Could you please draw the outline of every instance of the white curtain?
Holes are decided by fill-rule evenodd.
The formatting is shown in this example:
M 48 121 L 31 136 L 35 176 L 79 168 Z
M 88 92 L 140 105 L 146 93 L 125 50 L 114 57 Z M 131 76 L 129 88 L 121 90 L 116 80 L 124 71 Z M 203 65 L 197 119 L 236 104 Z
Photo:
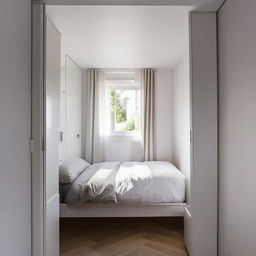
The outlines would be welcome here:
M 102 100 L 102 92 L 103 88 L 102 81 L 102 72 L 96 69 L 89 69 L 86 74 L 87 82 L 85 86 L 86 94 L 85 104 L 84 127 L 85 131 L 84 146 L 84 159 L 90 163 L 95 163 L 104 161 L 103 156 L 103 141 L 104 139 L 102 135 L 101 128 L 102 127 L 101 108 L 103 103 Z
M 152 69 L 146 69 L 142 71 L 142 93 L 143 99 L 142 97 L 143 103 L 143 124 L 142 135 L 143 141 L 144 157 L 145 161 L 149 161 L 154 160 L 154 103 L 155 71 Z

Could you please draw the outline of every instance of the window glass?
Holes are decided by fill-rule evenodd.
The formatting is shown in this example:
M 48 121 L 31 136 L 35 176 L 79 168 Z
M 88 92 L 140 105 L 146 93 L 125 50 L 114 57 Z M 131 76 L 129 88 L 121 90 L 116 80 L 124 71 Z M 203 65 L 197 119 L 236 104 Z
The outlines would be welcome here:
M 108 99 L 109 105 L 109 109 L 108 113 L 110 113 L 110 118 L 109 116 L 110 124 L 110 130 L 113 132 L 133 132 L 140 133 L 141 129 L 141 92 L 140 88 L 130 88 L 127 85 L 120 88 L 112 86 L 109 86 L 108 94 L 109 100 Z

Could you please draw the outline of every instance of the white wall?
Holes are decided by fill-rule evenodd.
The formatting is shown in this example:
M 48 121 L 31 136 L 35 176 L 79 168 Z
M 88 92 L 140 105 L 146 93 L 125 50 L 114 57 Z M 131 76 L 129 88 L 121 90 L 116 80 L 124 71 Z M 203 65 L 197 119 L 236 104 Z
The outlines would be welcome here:
M 31 34 L 31 1 L 27 0 L 2 0 L 0 3 L 0 103 L 0 115 L 1 119 L 0 130 L 0 144 L 1 148 L 0 161 L 1 165 L 0 194 L 1 201 L 0 208 L 0 255 L 16 256 L 14 255 L 27 256 L 31 255 L 31 175 L 29 145 L 31 117 L 30 112 L 30 95 L 31 77 L 30 66 L 31 50 L 30 46 Z
M 228 0 L 219 13 L 219 189 L 219 255 L 222 256 L 249 256 L 256 255 L 256 222 L 255 218 L 256 206 L 256 170 L 255 166 L 256 138 L 255 132 L 256 130 L 256 31 L 255 27 L 256 21 L 256 0 Z
M 168 161 L 172 162 L 173 138 L 172 137 L 173 126 L 172 111 L 173 106 L 172 102 L 173 98 L 173 72 L 170 70 L 157 70 L 156 74 L 155 95 L 155 160 L 159 160 Z
M 110 135 L 106 140 L 104 156 L 104 160 L 107 161 L 142 161 L 143 159 L 143 151 L 141 142 L 138 138 L 125 135 Z
M 179 170 L 180 169 L 184 174 L 189 182 L 190 179 L 190 95 L 189 56 L 187 52 L 179 61 L 174 69 L 173 74 L 174 75 L 173 82 L 173 92 L 172 103 L 173 127 L 173 134 L 172 132 L 173 140 L 173 162 Z

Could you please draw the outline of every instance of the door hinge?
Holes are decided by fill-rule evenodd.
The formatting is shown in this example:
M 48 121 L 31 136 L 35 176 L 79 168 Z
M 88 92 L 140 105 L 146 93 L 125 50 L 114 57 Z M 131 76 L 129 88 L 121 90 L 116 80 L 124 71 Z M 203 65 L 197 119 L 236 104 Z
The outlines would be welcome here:
M 63 140 L 63 131 L 60 131 L 59 138 L 61 143 Z
M 41 140 L 41 150 L 44 151 L 45 151 L 45 141 L 43 137 Z
M 34 139 L 32 138 L 30 138 L 30 153 L 31 155 L 34 151 Z

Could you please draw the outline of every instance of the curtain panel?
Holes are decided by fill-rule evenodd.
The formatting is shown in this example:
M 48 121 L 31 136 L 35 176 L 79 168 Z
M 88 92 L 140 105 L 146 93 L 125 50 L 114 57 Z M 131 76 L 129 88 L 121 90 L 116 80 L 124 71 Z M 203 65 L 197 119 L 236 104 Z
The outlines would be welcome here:
M 154 160 L 154 108 L 155 78 L 155 70 L 151 69 L 146 69 L 142 71 L 142 80 L 143 110 L 143 114 L 142 112 L 143 117 L 142 134 L 142 138 L 144 153 L 144 157 L 145 161 L 149 161 Z
M 85 160 L 92 164 L 103 161 L 101 130 L 100 109 L 101 90 L 102 84 L 101 86 L 102 81 L 101 77 L 102 75 L 100 71 L 96 69 L 90 69 L 86 71 L 87 82 L 85 88 L 86 93 L 84 123 L 85 128 L 84 149 L 84 156 Z

